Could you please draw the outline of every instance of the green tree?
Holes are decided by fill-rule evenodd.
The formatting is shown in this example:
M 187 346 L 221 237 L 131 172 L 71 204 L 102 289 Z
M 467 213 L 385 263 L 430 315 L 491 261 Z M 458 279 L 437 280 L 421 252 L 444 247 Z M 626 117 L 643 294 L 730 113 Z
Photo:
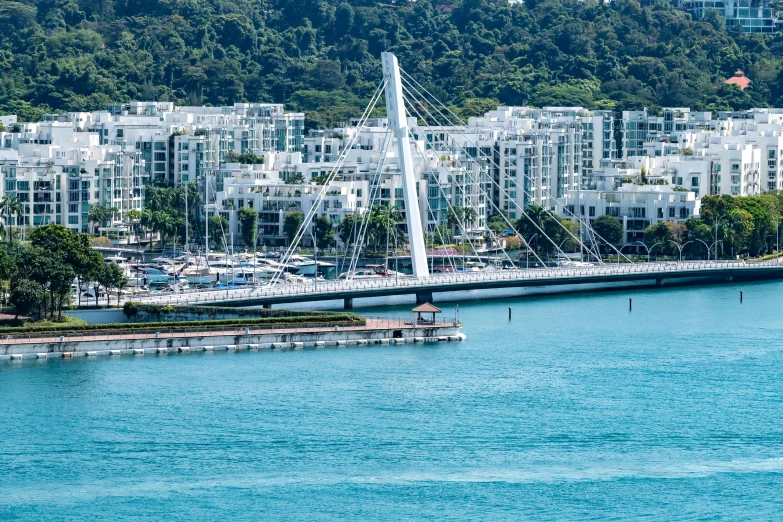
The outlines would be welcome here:
M 32 312 L 38 310 L 43 299 L 43 294 L 39 284 L 27 279 L 15 279 L 12 283 L 11 288 L 10 301 L 14 306 L 17 319 L 20 315 L 27 316 Z
M 99 271 L 97 282 L 107 290 L 107 305 L 110 305 L 110 294 L 112 290 L 127 285 L 127 280 L 124 275 L 122 269 L 117 265 L 113 263 L 105 263 L 103 269 Z M 117 303 L 119 306 L 119 293 L 118 291 Z
M 289 244 L 293 242 L 295 237 L 303 222 L 304 216 L 300 211 L 292 211 L 285 214 L 283 229 L 287 237 Z
M 622 222 L 616 218 L 607 215 L 603 215 L 596 218 L 591 225 L 596 234 L 609 244 L 616 245 L 622 242 L 623 238 L 623 227 Z
M 353 214 L 346 214 L 338 225 L 338 236 L 343 244 L 346 246 L 353 242 L 356 238 L 357 230 L 358 226 L 356 218 Z
M 296 172 L 294 173 L 289 174 L 286 180 L 286 184 L 295 184 L 297 185 L 306 183 L 303 174 L 299 172 Z
M 327 248 L 333 244 L 335 237 L 334 228 L 330 220 L 324 216 L 319 216 L 314 219 L 313 223 L 316 240 L 316 244 L 319 249 L 323 249 Z
M 244 244 L 248 248 L 254 245 L 258 229 L 258 213 L 253 208 L 247 207 L 243 207 L 238 212 L 238 217 L 241 227 L 241 232 Z

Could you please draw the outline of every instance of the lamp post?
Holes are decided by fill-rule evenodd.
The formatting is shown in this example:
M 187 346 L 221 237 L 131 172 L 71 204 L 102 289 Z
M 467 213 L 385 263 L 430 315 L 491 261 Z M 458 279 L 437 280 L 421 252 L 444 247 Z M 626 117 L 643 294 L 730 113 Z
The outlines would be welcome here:
M 653 249 L 657 246 L 663 244 L 662 242 L 657 242 L 652 245 L 652 247 L 648 247 L 642 242 L 636 242 L 635 244 L 641 245 L 642 246 L 646 249 L 647 253 L 647 261 L 649 264 L 650 260 L 650 255 Z
M 256 285 L 258 281 L 257 278 L 257 240 L 259 235 L 261 234 L 262 230 L 258 230 L 254 238 L 253 259 L 253 281 Z
M 316 232 L 314 224 L 311 229 L 311 236 L 313 240 L 314 257 L 315 267 L 314 279 L 315 291 L 317 292 L 318 267 L 317 260 L 317 253 Z
M 682 252 L 684 247 L 688 244 L 693 242 L 694 241 L 689 241 L 681 245 L 678 243 L 672 240 L 668 240 L 668 242 L 670 242 L 674 244 L 678 247 L 679 251 L 679 261 L 681 264 L 682 260 Z
M 709 261 L 710 257 L 711 246 L 709 245 L 704 241 L 700 239 L 697 238 L 693 240 L 696 241 L 700 242 L 705 245 L 707 252 L 707 261 Z
M 715 227 L 715 243 L 714 241 L 715 249 L 715 253 L 714 258 L 717 262 L 718 256 L 717 252 L 718 234 L 718 229 L 720 221 L 726 215 L 721 215 L 723 216 L 719 216 L 716 220 Z
M 532 236 L 531 237 L 529 241 L 527 239 L 525 242 L 527 250 L 526 255 L 526 270 L 529 270 L 529 264 L 530 246 L 530 242 L 534 239 L 540 234 L 537 233 Z

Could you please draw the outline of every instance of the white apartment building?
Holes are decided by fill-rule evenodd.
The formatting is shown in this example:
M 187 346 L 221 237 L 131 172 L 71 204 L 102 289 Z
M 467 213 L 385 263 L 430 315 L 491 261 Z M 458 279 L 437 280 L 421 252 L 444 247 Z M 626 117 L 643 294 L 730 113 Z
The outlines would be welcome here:
M 558 213 L 565 218 L 576 220 L 576 215 L 584 223 L 590 223 L 601 215 L 608 215 L 619 219 L 623 225 L 623 244 L 631 244 L 643 241 L 645 229 L 653 223 L 669 221 L 684 221 L 699 214 L 699 201 L 692 191 L 681 191 L 670 185 L 639 185 L 631 183 L 624 183 L 617 187 L 610 183 L 600 184 L 595 190 L 572 190 L 564 197 L 560 199 Z M 590 240 L 586 233 L 585 240 Z M 582 227 L 584 232 L 588 228 Z

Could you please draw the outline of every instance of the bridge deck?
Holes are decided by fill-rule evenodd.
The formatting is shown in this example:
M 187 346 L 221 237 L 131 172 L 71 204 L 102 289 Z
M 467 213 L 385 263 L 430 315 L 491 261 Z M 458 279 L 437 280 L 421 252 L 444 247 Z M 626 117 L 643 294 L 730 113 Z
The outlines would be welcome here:
M 756 263 L 724 262 L 645 263 L 596 266 L 592 267 L 489 271 L 472 273 L 435 274 L 425 279 L 416 279 L 411 277 L 370 279 L 350 281 L 328 281 L 223 290 L 201 290 L 165 295 L 136 296 L 124 299 L 148 304 L 191 304 L 238 305 L 247 306 L 404 295 L 429 295 L 433 293 L 489 289 L 567 285 L 673 279 L 710 280 L 751 279 L 768 279 L 783 277 L 783 265 L 776 260 Z

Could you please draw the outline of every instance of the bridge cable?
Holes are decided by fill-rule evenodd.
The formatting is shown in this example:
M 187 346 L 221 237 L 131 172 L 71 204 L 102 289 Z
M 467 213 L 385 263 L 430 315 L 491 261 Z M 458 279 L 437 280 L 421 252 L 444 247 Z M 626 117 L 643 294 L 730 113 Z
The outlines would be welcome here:
M 454 116 L 455 119 L 464 126 L 464 122 L 447 106 L 441 102 L 410 75 L 401 69 L 403 82 L 408 83 L 421 97 L 421 93 L 416 88 L 411 85 L 411 81 L 417 85 L 433 99 L 438 104 L 444 107 L 444 109 Z M 574 213 L 567 209 L 567 205 L 564 205 L 564 210 L 579 222 L 587 227 L 593 234 L 601 239 L 609 246 L 628 261 L 633 264 L 632 260 L 626 256 L 619 250 L 596 232 L 591 225 Z M 452 127 L 455 127 L 466 140 L 477 147 L 479 153 L 488 159 L 497 169 L 502 168 L 484 153 L 480 149 L 476 143 L 471 140 L 457 128 L 460 127 L 450 122 Z M 545 189 L 541 184 L 534 187 L 541 189 L 542 194 L 546 193 L 547 199 L 554 199 L 557 206 L 557 200 L 551 196 L 549 189 Z M 536 200 L 530 194 L 513 179 L 510 180 L 532 200 Z M 569 231 L 556 219 L 556 220 L 566 231 L 570 235 L 580 243 L 583 247 L 587 248 L 582 241 L 578 239 Z M 543 210 L 552 217 L 557 218 L 549 210 L 542 206 Z M 434 105 L 435 110 L 448 121 L 448 118 Z M 604 263 L 598 255 L 599 262 Z M 592 247 L 587 249 L 592 252 Z M 407 78 L 411 78 L 409 82 Z

